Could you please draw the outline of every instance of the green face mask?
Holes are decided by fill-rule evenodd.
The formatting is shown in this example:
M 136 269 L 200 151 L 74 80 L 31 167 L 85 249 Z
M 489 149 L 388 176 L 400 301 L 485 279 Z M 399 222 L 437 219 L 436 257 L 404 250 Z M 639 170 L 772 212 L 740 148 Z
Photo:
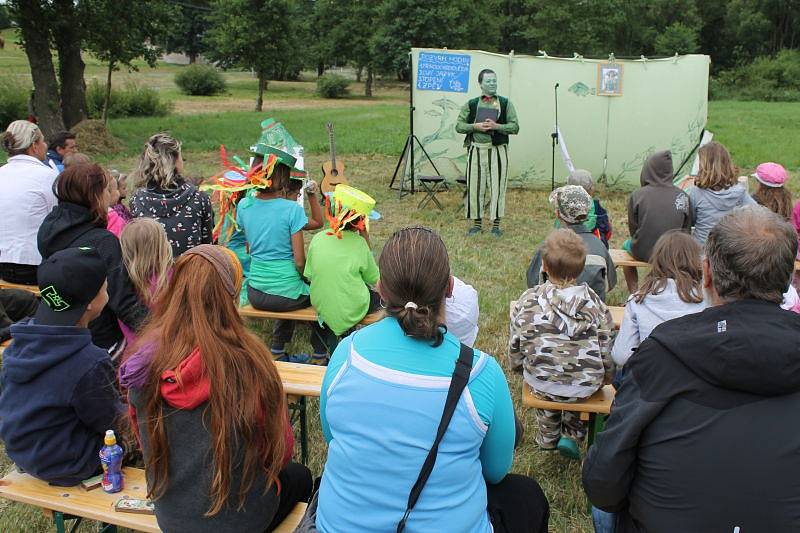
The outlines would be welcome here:
M 495 96 L 497 92 L 497 79 L 496 74 L 492 73 L 488 73 L 483 76 L 480 86 L 483 95 L 488 96 Z

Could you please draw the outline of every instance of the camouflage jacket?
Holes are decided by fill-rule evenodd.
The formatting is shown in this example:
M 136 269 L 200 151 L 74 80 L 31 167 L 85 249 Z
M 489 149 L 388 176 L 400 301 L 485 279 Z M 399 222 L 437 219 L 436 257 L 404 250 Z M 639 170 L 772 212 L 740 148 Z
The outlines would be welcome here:
M 613 330 L 613 320 L 608 308 L 592 289 L 585 284 L 560 289 L 548 281 L 524 292 L 516 303 L 512 301 L 508 358 L 513 369 L 523 367 L 524 379 L 535 391 L 570 398 L 584 398 L 590 396 L 613 377 L 614 365 L 610 356 L 611 334 Z

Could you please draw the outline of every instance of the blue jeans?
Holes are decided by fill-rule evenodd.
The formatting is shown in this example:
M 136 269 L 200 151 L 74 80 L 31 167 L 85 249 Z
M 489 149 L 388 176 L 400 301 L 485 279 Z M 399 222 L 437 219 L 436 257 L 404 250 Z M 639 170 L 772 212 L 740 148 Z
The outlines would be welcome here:
M 616 514 L 603 511 L 593 506 L 591 510 L 595 533 L 614 533 L 615 530 Z

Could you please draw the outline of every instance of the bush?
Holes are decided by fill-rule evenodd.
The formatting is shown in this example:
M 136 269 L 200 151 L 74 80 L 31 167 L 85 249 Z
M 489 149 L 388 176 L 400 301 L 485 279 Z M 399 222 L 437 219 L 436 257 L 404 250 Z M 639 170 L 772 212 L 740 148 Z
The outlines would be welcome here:
M 30 89 L 25 85 L 8 77 L 0 78 L 0 131 L 4 131 L 10 123 L 15 120 L 25 119 L 28 115 L 28 103 L 30 95 Z
M 327 74 L 320 77 L 317 82 L 317 93 L 324 98 L 339 98 L 343 97 L 349 93 L 349 81 L 344 77 L 334 74 Z
M 214 67 L 210 65 L 194 64 L 185 68 L 176 74 L 174 82 L 184 94 L 198 96 L 207 96 L 220 93 L 226 91 L 226 83 L 224 78 L 220 72 Z
M 711 80 L 711 98 L 718 99 L 780 101 L 800 101 L 800 50 L 782 50 L 774 58 L 766 57 L 759 57 L 751 63 L 731 70 L 720 72 L 718 76 Z
M 113 118 L 137 116 L 165 116 L 172 110 L 172 103 L 161 100 L 158 94 L 154 89 L 147 87 L 142 87 L 135 83 L 130 82 L 121 90 L 112 87 L 109 109 L 109 117 Z M 101 84 L 95 79 L 88 85 L 86 93 L 87 103 L 87 111 L 90 118 L 102 118 L 105 95 L 105 86 Z

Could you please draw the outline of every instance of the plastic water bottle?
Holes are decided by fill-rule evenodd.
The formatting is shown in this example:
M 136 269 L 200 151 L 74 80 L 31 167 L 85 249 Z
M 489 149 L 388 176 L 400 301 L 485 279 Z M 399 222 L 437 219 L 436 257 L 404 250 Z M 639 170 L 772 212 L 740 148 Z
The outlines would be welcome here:
M 113 430 L 107 430 L 104 439 L 104 444 L 99 453 L 100 458 L 103 471 L 102 487 L 105 492 L 110 493 L 115 493 L 121 491 L 124 485 L 121 466 L 124 450 L 117 444 L 115 435 Z

